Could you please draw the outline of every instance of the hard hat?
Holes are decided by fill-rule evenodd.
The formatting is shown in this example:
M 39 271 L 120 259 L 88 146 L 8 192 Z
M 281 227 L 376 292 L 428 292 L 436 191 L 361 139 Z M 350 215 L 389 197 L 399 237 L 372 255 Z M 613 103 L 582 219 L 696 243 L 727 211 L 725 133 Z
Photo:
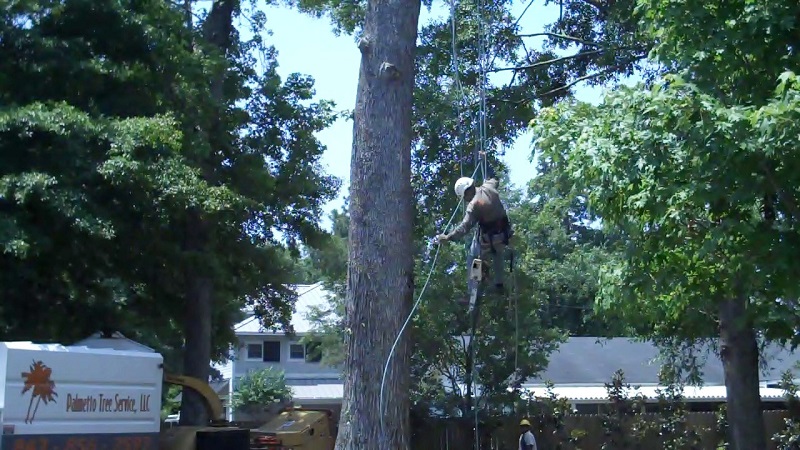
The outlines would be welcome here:
M 463 198 L 465 191 L 469 188 L 473 186 L 474 182 L 473 178 L 465 177 L 460 177 L 456 182 L 454 188 L 456 194 L 459 198 Z
M 526 419 L 522 419 L 520 423 L 520 426 L 531 426 L 530 422 Z

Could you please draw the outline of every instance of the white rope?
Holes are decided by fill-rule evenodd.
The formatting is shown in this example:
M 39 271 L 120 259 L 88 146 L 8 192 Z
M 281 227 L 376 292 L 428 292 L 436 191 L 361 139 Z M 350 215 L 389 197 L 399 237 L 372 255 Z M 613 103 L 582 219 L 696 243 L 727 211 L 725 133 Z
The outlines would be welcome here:
M 478 21 L 478 60 L 480 68 L 480 83 L 479 90 L 480 94 L 479 117 L 479 145 L 481 160 L 477 161 L 482 170 L 483 178 L 487 178 L 487 162 L 488 158 L 487 151 L 488 144 L 487 139 L 488 134 L 486 101 L 487 93 L 488 34 L 486 28 L 486 22 L 483 10 L 487 7 L 485 0 L 479 0 L 477 9 Z M 476 383 L 478 379 L 475 361 L 477 353 L 475 339 L 479 309 L 476 301 L 470 344 L 472 348 L 472 357 L 471 384 L 476 395 L 473 404 L 475 427 L 475 449 L 480 450 L 479 412 L 478 405 L 477 387 Z
M 437 244 L 437 248 L 433 258 L 427 275 L 426 280 L 421 289 L 417 299 L 399 332 L 391 348 L 385 364 L 382 376 L 379 398 L 380 418 L 380 422 L 381 432 L 383 439 L 387 439 L 384 420 L 385 416 L 384 391 L 386 378 L 391 360 L 394 355 L 395 350 L 401 338 L 403 333 L 413 317 L 416 310 L 419 306 L 429 283 L 435 267 L 442 244 Z M 462 197 L 444 228 L 445 233 L 449 228 L 458 212 L 459 207 L 463 201 Z M 474 178 L 478 170 L 477 166 L 471 177 Z
M 515 349 L 514 353 L 515 357 L 515 368 L 514 372 L 516 377 L 519 367 L 519 320 L 518 299 L 518 295 L 516 279 L 516 273 L 512 272 L 512 287 L 514 291 L 513 293 L 514 307 L 515 333 Z M 510 269 L 513 271 L 513 267 Z
M 460 81 L 459 72 L 459 61 L 457 49 L 456 17 L 457 13 L 457 0 L 451 0 L 450 4 L 452 53 L 451 55 L 454 85 L 459 95 L 459 99 L 456 103 L 457 113 L 456 123 L 457 131 L 461 128 L 461 123 L 462 111 L 461 104 L 466 97 L 463 87 Z M 460 176 L 464 177 L 463 149 L 459 148 L 459 156 Z
M 479 145 L 480 152 L 476 161 L 476 166 L 471 178 L 474 178 L 478 171 L 482 171 L 483 178 L 487 177 L 487 159 L 486 150 L 488 133 L 486 99 L 488 51 L 484 17 L 481 10 L 486 7 L 484 0 L 479 0 L 478 10 L 479 30 L 480 100 L 478 119 Z M 383 438 L 388 440 L 386 433 L 384 420 L 385 416 L 384 389 L 390 363 L 402 335 L 420 304 L 435 267 L 441 246 L 438 244 L 426 280 L 413 307 L 401 328 L 391 348 L 385 364 L 382 376 L 379 401 L 381 433 Z M 451 20 L 452 58 L 454 84 L 461 97 L 457 103 L 458 119 L 460 123 L 461 111 L 460 103 L 465 96 L 459 77 L 456 25 L 456 0 L 451 0 L 450 4 Z M 476 400 L 475 405 L 475 425 L 476 445 L 479 449 L 478 413 Z M 463 197 L 444 228 L 446 232 L 463 202 Z M 475 329 L 473 325 L 471 344 L 474 352 L 475 346 L 474 341 Z M 463 176 L 463 153 L 459 159 L 461 175 Z M 474 355 L 473 362 L 472 379 L 476 379 L 474 367 Z M 473 314 L 477 314 L 477 309 Z
M 478 16 L 478 38 L 479 42 L 478 49 L 478 60 L 480 71 L 480 82 L 479 91 L 480 95 L 479 116 L 479 132 L 480 140 L 479 147 L 483 157 L 482 168 L 484 179 L 487 175 L 486 165 L 487 157 L 487 110 L 486 106 L 487 88 L 487 63 L 488 56 L 486 24 L 485 17 L 482 11 L 486 8 L 486 4 L 484 0 L 479 0 L 478 8 L 477 12 Z
M 474 413 L 474 427 L 475 439 L 474 444 L 476 450 L 480 450 L 479 420 L 478 413 L 478 404 L 479 398 L 477 394 L 477 381 L 478 381 L 476 364 L 477 348 L 475 341 L 476 332 L 479 308 L 478 302 L 476 301 L 475 309 L 473 312 L 474 317 L 472 319 L 472 330 L 470 340 L 470 345 L 471 361 L 472 365 L 470 373 L 473 396 L 472 406 Z

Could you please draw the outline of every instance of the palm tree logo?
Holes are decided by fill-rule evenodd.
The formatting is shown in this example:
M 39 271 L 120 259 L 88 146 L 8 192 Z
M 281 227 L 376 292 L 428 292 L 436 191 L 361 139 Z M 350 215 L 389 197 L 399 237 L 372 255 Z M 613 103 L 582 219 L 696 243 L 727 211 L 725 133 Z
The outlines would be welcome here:
M 53 370 L 47 366 L 41 361 L 34 361 L 30 367 L 29 372 L 23 372 L 21 375 L 24 381 L 24 386 L 22 390 L 23 395 L 30 390 L 32 390 L 31 397 L 25 421 L 25 423 L 32 423 L 40 402 L 44 401 L 45 405 L 50 402 L 55 402 L 54 396 L 58 397 L 55 388 L 55 382 L 50 379 Z M 37 399 L 36 404 L 31 414 L 31 409 L 34 399 Z

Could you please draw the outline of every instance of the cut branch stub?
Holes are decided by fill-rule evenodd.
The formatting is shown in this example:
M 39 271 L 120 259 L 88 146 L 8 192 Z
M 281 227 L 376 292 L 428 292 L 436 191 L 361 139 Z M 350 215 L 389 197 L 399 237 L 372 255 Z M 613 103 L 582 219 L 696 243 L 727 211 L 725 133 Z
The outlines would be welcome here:
M 369 38 L 365 36 L 360 38 L 357 45 L 361 53 L 363 54 L 368 52 L 370 48 L 371 42 Z
M 395 65 L 387 62 L 383 62 L 380 67 L 379 71 L 379 75 L 381 78 L 393 80 L 400 78 L 400 72 Z

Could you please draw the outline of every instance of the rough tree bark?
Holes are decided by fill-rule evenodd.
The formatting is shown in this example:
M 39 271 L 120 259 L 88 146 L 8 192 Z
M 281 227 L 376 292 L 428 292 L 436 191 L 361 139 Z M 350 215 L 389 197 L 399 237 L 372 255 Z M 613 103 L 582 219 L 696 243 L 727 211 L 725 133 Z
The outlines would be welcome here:
M 208 225 L 197 211 L 190 211 L 185 229 L 185 250 L 190 257 L 191 264 L 186 267 L 186 290 L 184 324 L 185 342 L 183 365 L 184 374 L 205 381 L 209 379 L 211 356 L 211 332 L 214 284 L 211 274 L 204 270 L 203 253 L 210 237 Z M 203 25 L 203 39 L 214 46 L 224 55 L 231 48 L 233 27 L 232 22 L 236 0 L 215 0 Z M 210 419 L 204 400 L 199 394 L 189 389 L 184 389 L 181 402 L 180 425 L 205 425 Z M 223 84 L 225 75 L 223 70 L 210 80 L 211 96 L 217 105 L 224 104 Z M 220 120 L 216 118 L 205 132 L 209 139 L 211 148 L 221 145 L 220 138 Z M 210 173 L 210 169 L 203 172 Z M 200 165 L 206 164 L 203 160 Z
M 727 395 L 727 411 L 732 450 L 766 449 L 766 432 L 762 414 L 759 384 L 759 355 L 756 334 L 746 311 L 747 298 L 742 296 L 721 302 L 719 310 L 720 344 L 720 352 L 723 365 Z
M 346 305 L 347 349 L 343 406 L 336 446 L 336 450 L 401 450 L 409 448 L 410 428 L 408 399 L 410 346 L 406 339 L 401 339 L 389 368 L 384 393 L 385 408 L 378 405 L 383 368 L 392 344 L 411 308 L 413 289 L 413 197 L 410 180 L 410 158 L 412 134 L 412 99 L 415 71 L 414 60 L 420 4 L 420 0 L 368 0 L 363 37 L 358 44 L 362 54 L 356 102 L 354 133 L 350 180 L 351 184 L 348 271 Z M 381 429 L 381 413 L 385 410 L 385 433 Z

